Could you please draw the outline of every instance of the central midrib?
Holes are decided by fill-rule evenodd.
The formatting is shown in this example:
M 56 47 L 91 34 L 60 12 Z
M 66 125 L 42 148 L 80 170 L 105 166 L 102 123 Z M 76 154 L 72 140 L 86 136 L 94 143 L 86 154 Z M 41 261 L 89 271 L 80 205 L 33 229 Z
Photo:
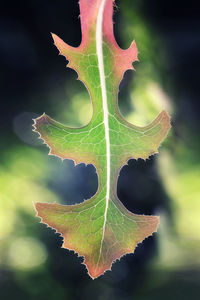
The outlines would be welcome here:
M 106 177 L 106 203 L 104 217 L 104 221 L 102 233 L 102 237 L 101 242 L 99 255 L 97 265 L 97 267 L 101 256 L 102 246 L 104 238 L 107 215 L 108 207 L 110 192 L 110 140 L 109 133 L 108 112 L 107 97 L 106 86 L 105 75 L 104 71 L 103 50 L 102 28 L 103 26 L 103 16 L 105 4 L 106 0 L 103 0 L 100 6 L 97 18 L 96 35 L 96 47 L 100 77 L 101 89 L 102 93 L 103 107 L 103 116 L 104 114 L 103 121 L 105 130 L 106 150 L 106 168 L 107 172 Z

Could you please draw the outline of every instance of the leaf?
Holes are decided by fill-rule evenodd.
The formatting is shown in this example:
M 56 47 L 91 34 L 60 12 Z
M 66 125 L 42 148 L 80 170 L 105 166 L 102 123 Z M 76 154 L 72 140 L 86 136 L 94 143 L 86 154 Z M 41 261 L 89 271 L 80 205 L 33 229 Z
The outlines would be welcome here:
M 133 69 L 132 62 L 137 61 L 137 49 L 134 41 L 128 50 L 121 50 L 114 39 L 112 18 L 113 10 L 113 0 L 79 0 L 82 32 L 82 41 L 79 47 L 75 48 L 64 43 L 60 38 L 53 34 L 54 41 L 61 54 L 69 61 L 68 67 L 73 68 L 78 74 L 79 78 L 85 85 L 90 95 L 93 106 L 93 115 L 89 124 L 81 128 L 70 128 L 55 121 L 45 114 L 35 120 L 34 125 L 35 129 L 50 149 L 49 154 L 57 156 L 63 159 L 73 159 L 76 165 L 80 163 L 93 164 L 96 168 L 98 175 L 98 191 L 92 198 L 80 204 L 74 205 L 65 205 L 42 203 L 35 203 L 38 214 L 43 223 L 47 224 L 61 233 L 64 239 L 63 247 L 77 252 L 79 256 L 83 256 L 85 264 L 91 277 L 96 278 L 112 267 L 113 261 L 128 253 L 132 253 L 138 243 L 156 231 L 159 219 L 155 216 L 136 215 L 128 211 L 118 199 L 116 191 L 117 180 L 120 169 L 131 158 L 137 159 L 141 158 L 145 159 L 157 152 L 161 142 L 165 137 L 170 127 L 169 116 L 163 110 L 152 123 L 145 127 L 134 126 L 123 119 L 119 112 L 117 98 L 119 84 L 126 70 Z

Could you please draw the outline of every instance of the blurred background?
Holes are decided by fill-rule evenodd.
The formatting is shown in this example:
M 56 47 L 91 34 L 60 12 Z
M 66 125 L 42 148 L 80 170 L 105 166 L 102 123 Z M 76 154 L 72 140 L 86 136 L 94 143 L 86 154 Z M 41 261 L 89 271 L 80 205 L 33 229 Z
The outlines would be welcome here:
M 32 119 L 45 112 L 53 118 L 70 126 L 82 126 L 90 120 L 92 110 L 88 93 L 74 71 L 66 68 L 66 59 L 58 55 L 58 51 L 53 44 L 50 32 L 55 33 L 71 45 L 78 46 L 81 40 L 78 0 L 31 0 L 27 1 L 2 1 L 0 15 L 0 84 L 1 88 L 0 147 L 1 156 L 0 163 L 0 299 L 58 299 L 62 300 L 75 299 L 157 300 L 164 299 L 200 299 L 200 189 L 199 130 L 200 86 L 199 82 L 200 42 L 200 25 L 199 10 L 191 0 L 186 6 L 182 1 L 136 0 L 117 0 L 114 15 L 116 39 L 122 48 L 127 48 L 134 38 L 139 50 L 139 63 L 135 63 L 136 72 L 127 71 L 120 87 L 119 104 L 121 112 L 127 120 L 141 126 L 150 123 L 162 109 L 166 109 L 172 117 L 172 130 L 160 149 L 160 153 L 145 162 L 132 160 L 122 169 L 118 183 L 118 196 L 127 208 L 135 213 L 160 215 L 161 219 L 158 233 L 147 239 L 137 247 L 134 255 L 127 255 L 113 265 L 112 270 L 94 281 L 90 279 L 80 257 L 69 251 L 61 248 L 62 238 L 52 230 L 39 222 L 33 207 L 35 201 L 69 204 L 79 203 L 91 197 L 97 191 L 97 177 L 93 166 L 79 165 L 75 167 L 72 161 L 66 160 L 62 163 L 60 159 L 48 155 L 48 148 L 38 139 L 38 135 L 32 132 Z

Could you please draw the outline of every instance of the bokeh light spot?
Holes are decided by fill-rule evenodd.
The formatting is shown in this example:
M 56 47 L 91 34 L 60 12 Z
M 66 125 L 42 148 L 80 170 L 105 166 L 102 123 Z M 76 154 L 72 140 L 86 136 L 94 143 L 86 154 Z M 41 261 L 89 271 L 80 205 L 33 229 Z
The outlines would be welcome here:
M 38 240 L 34 238 L 26 237 L 21 237 L 13 240 L 8 251 L 8 257 L 9 265 L 13 268 L 17 269 L 26 270 L 34 268 L 39 266 L 45 262 L 47 257 L 47 253 L 45 248 L 43 244 Z

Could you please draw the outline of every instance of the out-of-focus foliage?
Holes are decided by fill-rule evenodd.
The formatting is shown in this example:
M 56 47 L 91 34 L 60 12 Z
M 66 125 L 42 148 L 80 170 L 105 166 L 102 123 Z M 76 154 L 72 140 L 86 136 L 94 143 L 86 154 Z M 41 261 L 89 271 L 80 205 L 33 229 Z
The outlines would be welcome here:
M 0 263 L 1 263 L 10 267 L 20 269 L 33 268 L 45 262 L 46 258 L 46 253 L 45 246 L 38 240 L 37 236 L 31 235 L 29 229 L 26 225 L 26 220 L 20 217 L 21 214 L 34 215 L 35 213 L 33 206 L 33 203 L 37 198 L 42 200 L 45 195 L 51 203 L 57 196 L 47 189 L 46 183 L 50 169 L 48 164 L 48 160 L 43 157 L 37 150 L 24 146 L 16 146 L 14 151 L 10 150 L 3 155 L 3 162 L 0 169 L 0 237 L 1 241 L 0 248 Z

